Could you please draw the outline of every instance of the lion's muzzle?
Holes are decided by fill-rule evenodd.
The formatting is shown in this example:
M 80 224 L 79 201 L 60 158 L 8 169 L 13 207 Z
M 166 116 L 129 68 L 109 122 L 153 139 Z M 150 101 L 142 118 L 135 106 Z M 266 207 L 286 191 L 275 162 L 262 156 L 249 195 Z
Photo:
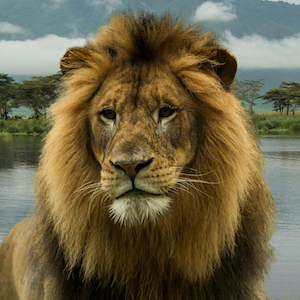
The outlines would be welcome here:
M 125 173 L 131 180 L 134 187 L 134 180 L 138 172 L 142 169 L 150 165 L 152 162 L 154 158 L 152 158 L 147 161 L 140 160 L 133 163 L 128 164 L 121 162 L 118 161 L 114 163 L 112 161 L 111 163 L 115 168 L 123 170 Z
M 124 160 L 117 160 L 114 162 L 110 159 L 110 165 L 111 169 L 116 175 L 118 179 L 114 189 L 116 193 L 114 198 L 110 207 L 110 214 L 113 220 L 121 224 L 130 225 L 143 223 L 149 220 L 153 222 L 156 220 L 158 215 L 162 213 L 169 208 L 170 201 L 169 197 L 165 195 L 166 189 L 160 189 L 161 180 L 159 174 L 153 175 L 153 168 L 155 168 L 154 157 L 151 158 L 144 160 L 137 160 L 129 163 Z

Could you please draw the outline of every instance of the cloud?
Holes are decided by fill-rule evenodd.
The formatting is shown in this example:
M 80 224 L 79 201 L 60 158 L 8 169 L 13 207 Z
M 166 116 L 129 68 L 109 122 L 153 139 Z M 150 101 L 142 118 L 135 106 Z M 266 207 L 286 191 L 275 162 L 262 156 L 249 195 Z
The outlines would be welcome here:
M 282 2 L 286 2 L 292 4 L 300 5 L 300 0 L 286 0 Z M 281 1 L 283 0 L 267 0 L 269 1 L 276 2 Z
M 0 72 L 11 75 L 20 75 L 41 76 L 55 74 L 59 69 L 59 63 L 60 59 L 68 48 L 74 46 L 83 46 L 85 43 L 85 39 L 81 38 L 76 38 L 72 39 L 61 37 L 54 35 L 49 35 L 35 40 L 15 41 L 10 41 L 0 40 L 0 65 L 1 67 Z
M 193 18 L 194 22 L 203 21 L 213 21 L 218 22 L 222 21 L 225 22 L 230 21 L 236 18 L 237 18 L 237 16 L 234 11 L 234 7 L 230 4 L 225 4 L 221 2 L 216 2 L 206 1 L 198 7 Z
M 10 34 L 23 33 L 25 32 L 23 28 L 19 26 L 6 22 L 0 22 L 0 33 L 5 34 Z
M 117 6 L 122 4 L 123 3 L 119 0 L 92 0 L 91 2 L 96 5 L 104 5 Z
M 299 49 L 300 41 L 300 33 L 296 35 L 279 40 L 269 40 L 264 37 L 255 34 L 250 36 L 245 36 L 241 38 L 234 37 L 229 31 L 225 31 L 225 35 L 228 47 L 231 49 L 233 54 L 237 57 L 239 68 L 244 69 L 253 69 L 257 68 L 262 69 L 273 69 L 277 68 L 292 69 L 300 69 L 300 53 Z
M 60 8 L 62 3 L 68 1 L 66 0 L 50 0 L 49 2 L 45 3 L 42 4 L 43 7 L 48 8 L 54 9 L 58 9 Z
M 67 49 L 73 46 L 83 46 L 86 40 L 82 38 L 67 38 L 54 35 L 50 35 L 34 40 L 16 41 L 10 41 L 0 40 L 0 72 L 11 75 L 43 76 L 54 74 L 59 70 L 59 61 Z M 244 69 L 273 69 L 277 68 L 288 69 L 300 69 L 300 53 L 299 49 L 300 41 L 300 34 L 279 40 L 270 40 L 258 35 L 245 36 L 241 38 L 234 37 L 229 31 L 225 31 L 225 36 L 227 41 L 226 45 L 232 52 L 237 57 L 239 68 Z
M 112 11 L 118 7 L 118 6 L 122 5 L 122 1 L 120 0 L 85 0 L 88 4 L 92 5 L 95 7 L 101 7 L 101 9 L 105 9 L 105 12 L 106 16 L 110 15 Z

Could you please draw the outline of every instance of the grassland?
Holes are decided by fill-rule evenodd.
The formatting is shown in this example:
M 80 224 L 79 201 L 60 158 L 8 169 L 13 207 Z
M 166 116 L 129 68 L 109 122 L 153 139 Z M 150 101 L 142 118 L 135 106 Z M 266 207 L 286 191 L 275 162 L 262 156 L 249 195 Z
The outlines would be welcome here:
M 300 112 L 296 112 L 295 115 L 291 114 L 287 115 L 285 114 L 281 115 L 278 113 L 273 112 L 275 113 L 257 113 L 252 115 L 252 119 L 254 123 L 257 130 L 258 131 L 300 131 Z
M 16 135 L 45 135 L 50 129 L 51 128 L 50 123 L 48 119 L 40 118 L 38 119 L 31 119 L 9 120 L 0 120 L 0 136 L 9 137 L 7 136 Z

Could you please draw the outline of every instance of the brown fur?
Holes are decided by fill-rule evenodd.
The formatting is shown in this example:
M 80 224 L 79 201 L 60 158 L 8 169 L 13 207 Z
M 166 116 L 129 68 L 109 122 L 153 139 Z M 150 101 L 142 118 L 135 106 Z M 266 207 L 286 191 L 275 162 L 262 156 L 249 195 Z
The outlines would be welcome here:
M 274 203 L 262 175 L 263 161 L 256 143 L 254 130 L 250 120 L 239 101 L 227 90 L 236 74 L 236 60 L 221 46 L 212 33 L 205 33 L 198 27 L 186 27 L 179 21 L 173 22 L 168 15 L 158 18 L 148 14 L 135 17 L 132 13 L 114 15 L 110 26 L 103 27 L 93 41 L 89 41 L 86 47 L 70 49 L 60 62 L 68 88 L 54 108 L 54 126 L 47 137 L 40 162 L 36 188 L 36 215 L 32 220 L 19 224 L 4 242 L 0 249 L 0 286 L 6 286 L 0 293 L 1 300 L 15 293 L 13 299 L 100 299 L 258 299 L 272 253 L 268 245 L 273 225 Z M 147 178 L 147 189 L 151 187 L 167 198 L 159 198 L 159 202 L 167 208 L 151 218 L 143 214 L 130 224 L 111 216 L 110 206 L 114 201 L 115 189 L 129 178 L 109 162 L 122 156 L 127 163 L 139 155 L 150 162 L 137 176 Z M 177 114 L 166 126 L 154 122 L 151 116 L 167 102 L 178 109 Z M 116 128 L 102 122 L 99 113 L 103 107 L 116 110 L 120 116 L 120 126 Z M 9 254 L 9 249 L 14 243 L 24 245 L 21 261 Z M 12 276 L 12 263 L 17 270 Z M 144 196 L 137 196 L 141 202 Z

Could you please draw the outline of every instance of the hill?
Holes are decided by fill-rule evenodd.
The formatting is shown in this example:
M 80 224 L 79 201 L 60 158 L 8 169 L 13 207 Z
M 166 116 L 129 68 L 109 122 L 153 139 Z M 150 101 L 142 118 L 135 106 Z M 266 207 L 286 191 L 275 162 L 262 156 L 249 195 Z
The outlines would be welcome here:
M 254 33 L 265 37 L 269 39 L 278 39 L 296 34 L 300 32 L 300 5 L 295 5 L 283 2 L 276 2 L 257 0 L 243 0 L 222 2 L 221 0 L 212 0 L 208 1 L 200 0 L 188 0 L 184 1 L 178 0 L 144 0 L 143 2 L 136 0 L 50 0 L 46 1 L 34 0 L 1 0 L 0 5 L 0 22 L 8 24 L 0 30 L 0 38 L 5 40 L 14 39 L 22 40 L 27 39 L 35 39 L 50 34 L 54 34 L 65 37 L 87 37 L 101 25 L 109 21 L 109 15 L 113 9 L 123 10 L 129 7 L 134 10 L 144 8 L 160 13 L 168 10 L 172 13 L 177 14 L 181 12 L 189 22 L 193 21 L 196 10 L 205 2 L 209 2 L 217 4 L 222 3 L 224 7 L 229 7 L 236 16 L 229 22 L 219 22 L 206 20 L 207 28 L 216 30 L 221 33 L 225 30 L 230 30 L 233 35 L 240 37 Z M 9 24 L 14 26 L 9 27 Z
M 52 34 L 62 37 L 72 38 L 83 37 L 90 37 L 98 27 L 108 22 L 113 9 L 123 10 L 129 7 L 133 10 L 146 9 L 159 13 L 169 10 L 173 14 L 177 15 L 181 13 L 189 23 L 197 22 L 204 23 L 206 30 L 214 30 L 226 42 L 226 32 L 239 39 L 249 36 L 257 35 L 271 43 L 275 41 L 279 43 L 283 38 L 299 36 L 300 41 L 300 5 L 295 5 L 283 2 L 277 2 L 257 0 L 173 0 L 89 0 L 0 0 L 0 40 L 34 40 Z M 300 82 L 300 68 L 258 68 L 243 68 L 238 69 L 237 80 L 256 80 L 264 78 L 265 84 L 260 93 L 265 93 L 268 89 L 278 87 L 282 81 L 290 81 Z M 259 105 L 255 106 L 258 112 L 271 111 L 271 107 Z M 9 74 L 19 82 L 26 77 Z

